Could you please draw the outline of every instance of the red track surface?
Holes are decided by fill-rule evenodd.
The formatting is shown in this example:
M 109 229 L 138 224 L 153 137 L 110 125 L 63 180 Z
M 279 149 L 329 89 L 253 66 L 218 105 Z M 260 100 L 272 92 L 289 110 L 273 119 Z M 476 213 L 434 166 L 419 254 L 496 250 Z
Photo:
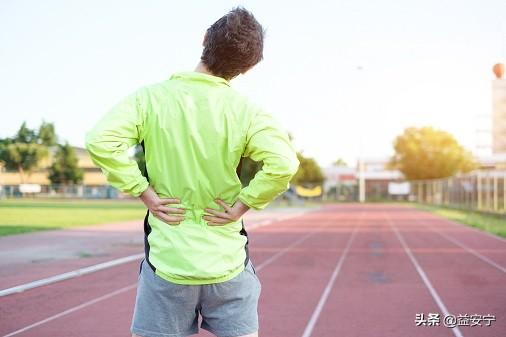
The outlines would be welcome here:
M 412 337 L 425 336 L 506 337 L 506 241 L 411 208 L 393 205 L 346 205 L 325 206 L 317 211 L 250 231 L 252 258 L 262 282 L 260 310 L 261 337 L 367 337 Z M 13 336 L 59 337 L 84 336 L 105 337 L 128 336 L 138 272 L 138 262 L 133 262 L 69 280 L 0 298 L 0 337 L 40 322 L 44 322 Z M 493 314 L 497 319 L 489 326 L 461 327 L 455 329 L 444 327 L 415 326 L 415 314 L 442 313 L 446 310 L 452 314 Z M 198 336 L 211 336 L 204 331 Z

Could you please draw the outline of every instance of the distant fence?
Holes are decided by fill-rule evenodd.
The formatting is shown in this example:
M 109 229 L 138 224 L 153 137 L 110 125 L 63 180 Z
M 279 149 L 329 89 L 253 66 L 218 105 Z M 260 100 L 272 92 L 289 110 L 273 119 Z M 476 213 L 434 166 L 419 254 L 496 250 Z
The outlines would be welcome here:
M 38 187 L 30 192 L 30 188 L 23 190 L 23 185 L 0 185 L 0 197 L 7 198 L 27 197 L 42 198 L 77 198 L 100 199 L 109 199 L 121 197 L 120 193 L 115 189 L 110 186 L 75 185 L 32 185 L 27 187 Z
M 424 203 L 443 206 L 448 206 L 488 212 L 502 213 L 506 213 L 506 170 L 487 170 L 485 171 L 473 171 L 472 173 L 441 179 L 411 181 L 411 199 Z
M 24 189 L 19 185 L 0 185 L 0 198 L 21 198 L 25 197 L 32 198 L 58 198 L 81 199 L 123 199 L 134 198 L 126 194 L 121 193 L 111 186 L 70 185 L 45 185 L 27 184 Z M 282 205 L 300 205 L 304 203 L 304 200 L 300 198 L 292 191 L 287 191 L 273 202 L 273 204 Z

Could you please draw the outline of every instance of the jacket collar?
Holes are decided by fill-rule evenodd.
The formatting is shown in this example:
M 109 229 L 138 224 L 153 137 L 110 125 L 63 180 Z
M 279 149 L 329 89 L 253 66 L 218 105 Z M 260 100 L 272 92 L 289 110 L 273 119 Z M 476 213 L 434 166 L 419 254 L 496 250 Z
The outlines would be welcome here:
M 221 77 L 216 76 L 204 73 L 192 71 L 186 71 L 184 72 L 178 72 L 173 74 L 170 78 L 171 79 L 176 79 L 191 80 L 196 81 L 207 82 L 219 84 L 223 84 L 229 86 L 230 86 L 230 82 L 225 79 Z

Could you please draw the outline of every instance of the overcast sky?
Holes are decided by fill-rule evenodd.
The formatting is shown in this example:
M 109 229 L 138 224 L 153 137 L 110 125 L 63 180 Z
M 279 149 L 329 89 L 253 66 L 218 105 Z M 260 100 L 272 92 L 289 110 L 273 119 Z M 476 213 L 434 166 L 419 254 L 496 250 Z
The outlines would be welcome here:
M 405 127 L 429 125 L 449 131 L 471 151 L 487 141 L 478 139 L 477 129 L 486 128 L 491 105 L 492 64 L 506 59 L 506 0 L 414 0 L 280 1 L 65 1 L 34 1 L 2 0 L 0 4 L 0 137 L 12 136 L 23 121 L 36 128 L 42 120 L 54 122 L 61 138 L 77 146 L 83 146 L 85 132 L 116 102 L 139 87 L 166 79 L 174 72 L 194 69 L 199 59 L 202 39 L 206 28 L 235 5 L 243 5 L 254 13 L 267 30 L 264 60 L 252 71 L 231 82 L 234 87 L 252 97 L 279 119 L 294 136 L 296 147 L 325 165 L 340 157 L 353 164 L 360 152 L 365 156 L 379 157 L 392 155 L 392 141 Z

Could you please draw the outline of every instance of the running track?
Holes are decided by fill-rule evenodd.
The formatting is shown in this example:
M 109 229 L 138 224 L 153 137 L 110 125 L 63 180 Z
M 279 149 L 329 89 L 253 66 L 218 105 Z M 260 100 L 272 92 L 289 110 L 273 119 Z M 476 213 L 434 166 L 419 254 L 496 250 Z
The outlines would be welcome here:
M 380 204 L 341 204 L 327 206 L 315 211 L 250 231 L 252 259 L 262 282 L 262 292 L 259 311 L 262 337 L 412 337 L 425 336 L 506 337 L 506 240 L 476 230 L 409 207 Z M 138 260 L 90 274 L 6 296 L 0 298 L 0 336 L 70 337 L 75 336 L 111 337 L 128 336 L 138 272 Z M 496 319 L 490 326 L 462 326 L 455 328 L 440 326 L 415 326 L 416 313 L 465 314 L 495 315 Z M 203 330 L 198 336 L 212 336 Z

